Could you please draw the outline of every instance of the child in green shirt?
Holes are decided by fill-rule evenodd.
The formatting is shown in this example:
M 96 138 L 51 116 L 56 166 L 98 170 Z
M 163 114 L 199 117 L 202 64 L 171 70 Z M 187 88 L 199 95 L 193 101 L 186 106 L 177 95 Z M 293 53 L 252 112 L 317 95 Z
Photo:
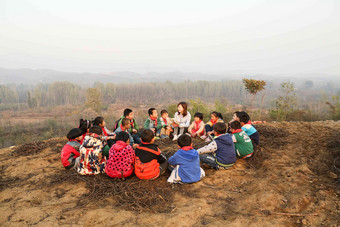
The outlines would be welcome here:
M 234 121 L 230 123 L 231 133 L 232 131 L 232 137 L 235 147 L 235 151 L 238 158 L 243 158 L 241 159 L 250 158 L 253 154 L 253 146 L 251 140 L 247 134 L 241 129 L 241 123 L 238 121 Z

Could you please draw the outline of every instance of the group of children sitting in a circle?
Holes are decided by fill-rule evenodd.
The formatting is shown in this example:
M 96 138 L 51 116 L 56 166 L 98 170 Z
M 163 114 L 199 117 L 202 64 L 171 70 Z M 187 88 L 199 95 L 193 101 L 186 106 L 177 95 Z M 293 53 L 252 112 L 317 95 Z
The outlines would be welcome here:
M 105 172 L 110 178 L 127 178 L 134 172 L 139 179 L 154 179 L 158 177 L 168 169 L 172 172 L 167 182 L 174 183 L 190 183 L 197 182 L 205 176 L 204 170 L 200 167 L 200 163 L 215 169 L 227 169 L 233 166 L 236 161 L 236 157 L 244 159 L 249 158 L 254 154 L 254 149 L 259 143 L 259 134 L 251 123 L 249 116 L 246 112 L 242 111 L 235 112 L 232 120 L 228 123 L 224 123 L 222 116 L 216 112 L 212 112 L 210 121 L 206 125 L 203 121 L 203 114 L 198 112 L 194 116 L 194 121 L 190 124 L 191 116 L 187 109 L 186 102 L 180 102 L 177 106 L 177 111 L 173 118 L 169 118 L 167 110 L 161 110 L 160 118 L 155 108 L 150 108 L 148 112 L 149 118 L 145 121 L 144 128 L 140 130 L 131 109 L 125 109 L 122 117 L 115 122 L 114 132 L 107 130 L 104 118 L 98 117 L 91 121 L 81 119 L 79 127 L 71 130 L 67 135 L 68 141 L 61 151 L 61 159 L 63 166 L 67 169 L 75 168 L 80 175 L 93 175 Z M 172 156 L 168 160 L 155 143 L 155 139 L 171 137 L 177 142 L 180 149 Z M 209 144 L 196 150 L 192 146 L 192 137 L 199 137 Z

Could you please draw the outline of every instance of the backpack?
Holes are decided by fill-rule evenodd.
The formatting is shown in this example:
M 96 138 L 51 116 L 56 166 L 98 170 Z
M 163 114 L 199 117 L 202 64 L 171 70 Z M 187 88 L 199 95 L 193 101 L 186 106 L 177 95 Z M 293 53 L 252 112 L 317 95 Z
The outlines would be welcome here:
M 120 126 L 118 125 L 120 120 L 122 119 L 120 117 L 116 122 L 115 120 L 114 128 L 113 132 L 114 131 Z

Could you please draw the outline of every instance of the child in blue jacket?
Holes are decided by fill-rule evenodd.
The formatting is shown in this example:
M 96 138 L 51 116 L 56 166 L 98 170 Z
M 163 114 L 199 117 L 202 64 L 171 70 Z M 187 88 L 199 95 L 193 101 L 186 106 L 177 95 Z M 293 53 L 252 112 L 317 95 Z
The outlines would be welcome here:
M 227 169 L 233 166 L 236 161 L 236 155 L 234 145 L 232 138 L 229 134 L 225 134 L 227 128 L 225 123 L 216 123 L 213 127 L 213 131 L 215 136 L 213 141 L 207 145 L 197 150 L 200 156 L 201 162 L 206 164 L 217 170 L 220 169 Z
M 169 158 L 168 162 L 171 166 L 168 167 L 174 166 L 171 174 L 167 181 L 167 182 L 172 183 L 193 183 L 198 181 L 202 179 L 205 175 L 204 170 L 200 166 L 200 161 L 198 153 L 192 146 L 191 136 L 184 134 L 179 137 L 177 141 L 180 149 L 171 157 Z

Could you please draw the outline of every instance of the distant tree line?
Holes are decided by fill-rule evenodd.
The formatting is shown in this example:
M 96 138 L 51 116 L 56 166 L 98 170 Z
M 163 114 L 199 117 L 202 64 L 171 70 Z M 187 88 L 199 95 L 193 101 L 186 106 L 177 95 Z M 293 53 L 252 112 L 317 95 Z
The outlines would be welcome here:
M 262 113 L 268 116 L 273 120 L 314 120 L 331 118 L 332 119 L 340 119 L 339 88 L 336 91 L 328 90 L 310 89 L 314 86 L 312 81 L 306 81 L 303 85 L 303 89 L 295 87 L 294 83 L 289 81 L 283 82 L 278 86 L 272 82 L 250 79 L 241 80 L 215 81 L 186 81 L 175 83 L 170 81 L 155 83 L 119 84 L 95 82 L 92 87 L 83 87 L 70 82 L 56 82 L 49 84 L 27 85 L 28 84 L 12 85 L 0 85 L 0 110 L 7 110 L 13 109 L 64 106 L 80 106 L 93 109 L 98 113 L 102 110 L 107 109 L 109 105 L 117 102 L 123 103 L 127 106 L 146 105 L 150 106 L 159 104 L 168 105 L 176 103 L 183 100 L 190 101 L 201 108 L 206 103 L 213 103 L 223 112 L 230 112 L 241 109 L 252 111 L 252 115 L 260 119 Z

